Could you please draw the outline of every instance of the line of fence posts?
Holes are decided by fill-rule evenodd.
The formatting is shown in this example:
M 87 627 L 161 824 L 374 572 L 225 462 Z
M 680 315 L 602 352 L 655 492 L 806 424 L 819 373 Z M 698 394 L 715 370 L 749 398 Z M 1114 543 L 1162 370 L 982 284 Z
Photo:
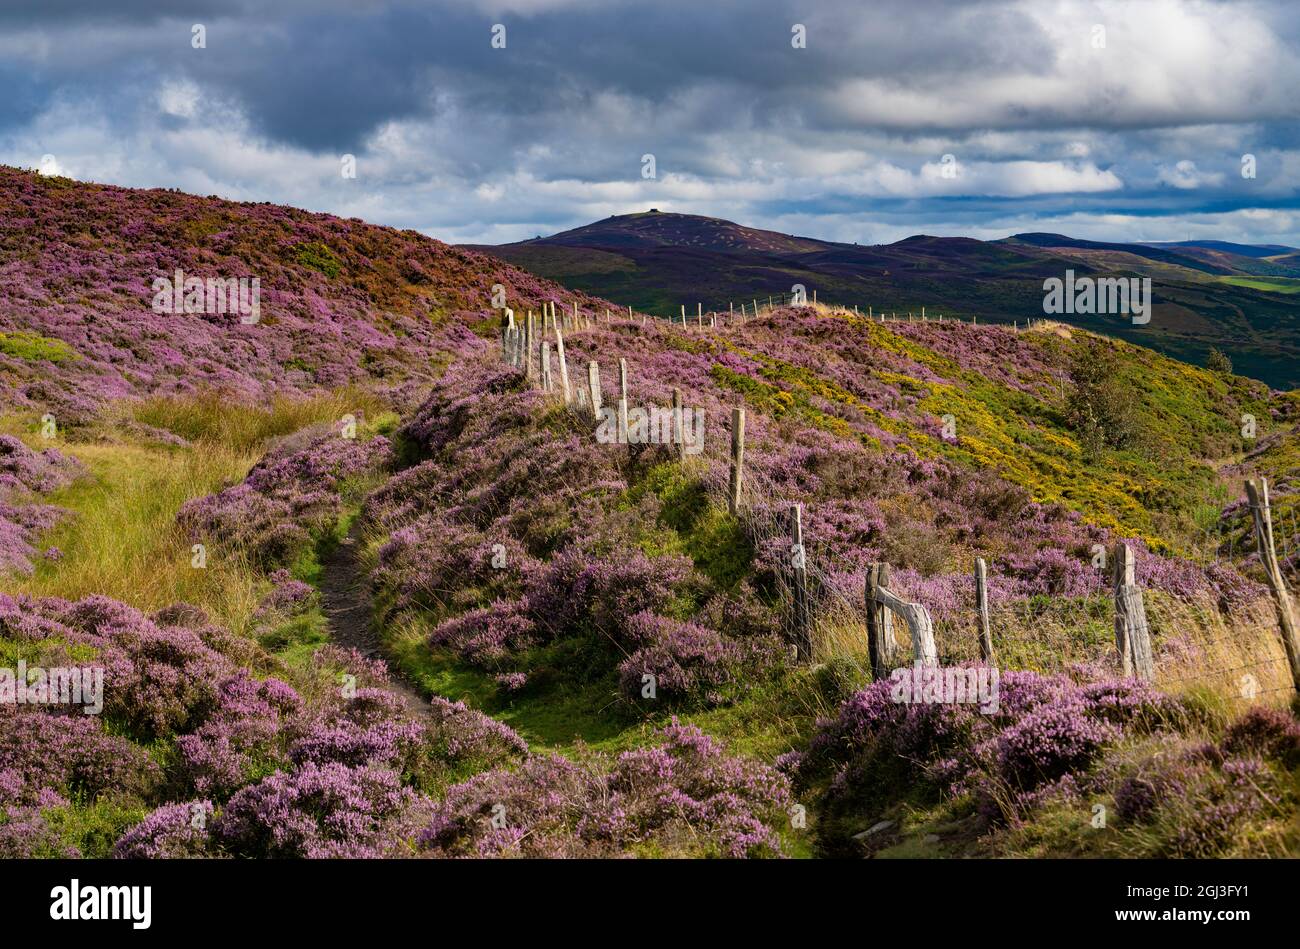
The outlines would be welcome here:
M 1283 644 L 1295 689 L 1300 692 L 1300 640 L 1298 636 L 1296 615 L 1290 594 L 1281 571 L 1275 548 L 1267 479 L 1261 478 L 1258 484 L 1253 480 L 1246 481 L 1246 488 L 1252 515 L 1258 551 L 1275 604 Z
M 884 675 L 896 657 L 897 644 L 892 632 L 892 612 L 898 612 L 908 623 L 917 657 L 933 662 L 935 653 L 931 617 L 922 605 L 903 601 L 889 590 L 889 564 L 879 563 L 868 566 L 865 589 L 869 651 L 874 676 Z M 1114 589 L 1116 646 L 1123 675 L 1150 681 L 1154 678 L 1154 664 L 1143 594 L 1136 581 L 1134 552 L 1124 543 L 1114 546 Z M 1295 687 L 1300 691 L 1300 637 L 1294 607 L 1281 571 L 1274 544 L 1267 480 L 1246 482 L 1257 545 L 1278 615 L 1282 640 Z M 808 599 L 805 552 L 802 535 L 802 505 L 796 503 L 791 510 L 794 572 L 794 612 L 798 654 L 811 655 L 811 607 Z M 504 308 L 502 326 L 503 359 L 533 377 L 533 352 L 539 347 L 535 315 L 529 310 L 526 320 L 516 322 L 512 308 Z M 554 327 L 562 393 L 566 404 L 573 402 L 561 325 L 581 326 L 581 311 L 575 300 L 571 315 L 557 313 L 554 301 L 543 303 L 541 336 L 545 337 L 548 324 Z M 987 586 L 987 564 L 983 557 L 975 560 L 976 633 L 982 662 L 994 660 Z M 745 432 L 745 409 L 733 408 L 728 508 L 734 516 L 739 512 L 743 475 Z M 589 401 L 594 418 L 599 420 L 602 403 L 598 362 L 589 360 L 587 393 L 579 389 L 580 405 Z M 620 358 L 618 424 L 621 441 L 627 438 L 628 387 L 626 359 Z M 679 459 L 684 460 L 683 400 L 680 388 L 673 388 L 673 423 Z M 540 382 L 544 392 L 553 390 L 549 340 L 540 340 Z M 697 321 L 702 321 L 702 304 L 697 304 Z M 687 326 L 685 305 L 681 306 L 683 325 Z M 734 304 L 728 309 L 734 320 Z

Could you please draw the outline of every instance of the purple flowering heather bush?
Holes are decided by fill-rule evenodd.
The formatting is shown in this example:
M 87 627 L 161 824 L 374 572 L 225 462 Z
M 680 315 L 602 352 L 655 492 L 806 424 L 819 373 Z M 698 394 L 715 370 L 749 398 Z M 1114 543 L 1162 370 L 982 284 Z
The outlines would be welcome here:
M 219 493 L 187 502 L 178 513 L 178 522 L 197 540 L 214 540 L 247 552 L 256 562 L 273 568 L 290 562 L 316 539 L 332 529 L 342 511 L 342 498 L 349 479 L 384 468 L 391 460 L 390 442 L 380 435 L 366 441 L 344 438 L 332 431 L 318 434 L 302 448 L 293 439 L 268 453 L 241 483 Z
M 993 824 L 1022 819 L 1054 792 L 1076 789 L 1105 750 L 1129 735 L 1145 735 L 1176 726 L 1187 718 L 1178 702 L 1135 680 L 1076 681 L 1069 676 L 1007 671 L 1000 675 L 998 708 L 990 713 L 973 704 L 895 702 L 893 681 L 878 681 L 845 701 L 835 718 L 824 720 L 806 750 L 785 755 L 780 764 L 803 786 L 821 788 L 823 820 L 818 830 L 819 843 L 829 852 L 852 850 L 846 838 L 902 798 L 922 800 L 966 798 Z
M 56 506 L 39 503 L 34 496 L 48 493 L 69 483 L 81 470 L 80 463 L 52 448 L 38 452 L 27 447 L 21 440 L 9 435 L 0 435 L 0 577 L 9 572 L 30 573 L 38 553 L 35 543 L 37 536 L 53 527 L 66 516 L 66 511 Z M 49 561 L 57 560 L 60 555 L 56 548 L 49 548 L 44 555 Z
M 766 765 L 726 754 L 716 740 L 675 720 L 658 734 L 656 745 L 622 753 L 612 760 L 600 755 L 578 764 L 556 756 L 534 757 L 515 771 L 488 771 L 450 789 L 419 838 L 422 851 L 434 856 L 590 857 L 615 855 L 629 851 L 652 855 L 715 855 L 731 857 L 781 856 L 782 842 L 772 828 L 784 822 L 791 798 L 787 779 Z
M 153 806 L 142 824 L 119 828 L 118 856 L 365 856 L 409 852 L 416 832 L 428 822 L 433 793 L 480 770 L 507 766 L 529 754 L 526 743 L 508 727 L 459 703 L 435 700 L 426 715 L 415 716 L 388 690 L 385 664 L 336 647 L 324 647 L 310 668 L 298 674 L 303 692 L 274 676 L 260 678 L 212 645 L 227 641 L 200 611 L 178 603 L 149 617 L 124 604 L 100 596 L 71 601 L 0 596 L 0 636 L 34 664 L 92 663 L 104 669 L 104 711 L 97 717 L 54 706 L 35 709 L 0 706 L 0 854 L 61 853 L 69 847 L 41 814 L 42 809 L 83 808 L 108 801 L 120 821 Z M 339 672 L 356 676 L 359 687 L 350 693 L 339 688 Z M 207 809 L 200 827 L 190 827 L 195 800 Z

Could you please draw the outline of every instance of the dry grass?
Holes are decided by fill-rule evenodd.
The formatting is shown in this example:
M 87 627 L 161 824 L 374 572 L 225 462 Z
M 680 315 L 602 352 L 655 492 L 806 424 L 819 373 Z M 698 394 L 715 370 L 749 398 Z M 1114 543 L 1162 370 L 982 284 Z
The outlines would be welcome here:
M 353 415 L 358 421 L 380 414 L 385 407 L 376 396 L 364 389 L 348 387 L 329 392 L 307 396 L 294 393 L 279 394 L 260 404 L 242 403 L 219 391 L 208 390 L 193 396 L 155 396 L 130 405 L 125 412 L 137 422 L 172 432 L 192 442 L 202 441 L 242 450 L 250 450 L 266 444 L 269 440 L 316 424 L 337 422 L 347 415 Z
M 118 418 L 172 431 L 191 442 L 187 447 L 171 447 L 133 436 L 129 427 L 100 429 L 95 440 L 56 442 L 58 449 L 83 461 L 88 473 L 48 499 L 72 511 L 72 515 L 41 541 L 59 548 L 64 556 L 56 562 L 40 561 L 33 576 L 6 578 L 6 592 L 78 599 L 95 593 L 113 597 L 149 612 L 182 600 L 202 608 L 217 622 L 243 633 L 268 583 L 240 556 L 208 546 L 206 568 L 192 567 L 192 541 L 176 526 L 176 512 L 185 501 L 211 494 L 241 480 L 272 440 L 310 426 L 354 415 L 358 420 L 383 414 L 384 406 L 373 396 L 360 390 L 344 390 L 313 396 L 281 396 L 256 405 L 236 401 L 221 393 L 205 392 L 192 397 L 155 397 L 123 407 Z M 18 430 L 18 419 L 0 420 L 0 429 Z M 49 443 L 32 441 L 33 447 L 48 447 Z
M 191 542 L 174 523 L 178 508 L 188 499 L 209 494 L 241 479 L 257 458 L 257 453 L 204 441 L 183 451 L 127 444 L 73 444 L 60 447 L 86 464 L 89 474 L 51 498 L 74 513 L 44 541 L 59 547 L 64 556 L 56 563 L 41 562 L 33 576 L 10 582 L 12 592 L 77 599 L 93 594 L 110 596 L 149 612 L 181 600 L 203 607 L 217 620 L 243 631 L 264 585 L 242 560 L 210 550 L 206 569 L 191 567 Z

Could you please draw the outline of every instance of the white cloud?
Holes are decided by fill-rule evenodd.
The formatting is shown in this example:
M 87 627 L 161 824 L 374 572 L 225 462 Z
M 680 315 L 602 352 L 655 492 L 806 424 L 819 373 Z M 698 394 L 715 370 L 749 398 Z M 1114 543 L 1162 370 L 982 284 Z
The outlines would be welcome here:
M 1187 190 L 1196 189 L 1206 185 L 1214 186 L 1223 183 L 1224 175 L 1218 172 L 1203 172 L 1199 170 L 1194 162 L 1190 160 L 1181 160 L 1171 167 L 1167 165 L 1161 165 L 1158 170 L 1158 180 L 1175 188 Z

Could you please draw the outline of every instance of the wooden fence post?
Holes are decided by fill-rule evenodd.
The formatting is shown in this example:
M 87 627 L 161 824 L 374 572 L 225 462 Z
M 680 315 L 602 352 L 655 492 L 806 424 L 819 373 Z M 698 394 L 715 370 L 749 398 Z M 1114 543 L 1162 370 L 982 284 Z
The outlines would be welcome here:
M 991 637 L 987 587 L 987 569 L 985 559 L 977 556 L 975 563 L 976 607 L 978 622 L 978 635 L 981 659 L 986 663 L 992 663 L 994 654 Z
M 571 403 L 572 396 L 565 354 L 563 334 L 557 321 L 555 326 L 557 349 L 557 354 L 560 372 L 560 377 L 563 396 L 566 405 Z
M 599 421 L 602 407 L 602 398 L 599 375 L 599 368 L 596 360 L 590 360 L 588 367 L 588 378 L 593 415 L 595 420 Z
M 1283 577 L 1277 557 L 1274 542 L 1267 479 L 1261 478 L 1258 487 L 1253 480 L 1246 481 L 1246 486 L 1254 523 L 1257 545 L 1267 577 L 1268 584 L 1273 594 L 1278 615 L 1281 634 L 1295 689 L 1300 692 L 1300 637 L 1297 632 L 1297 621 L 1290 593 Z
M 878 627 L 881 637 L 881 648 L 887 664 L 891 664 L 896 660 L 899 649 L 899 645 L 894 635 L 893 626 L 893 613 L 877 603 L 878 617 Z M 876 578 L 876 587 L 888 589 L 890 582 L 890 567 L 888 563 L 881 563 L 877 565 Z
M 1114 553 L 1115 587 L 1115 629 L 1117 649 L 1120 655 L 1123 676 L 1134 676 L 1145 681 L 1154 679 L 1154 666 L 1142 592 L 1136 583 L 1134 554 L 1131 549 L 1121 542 L 1116 545 Z
M 684 461 L 686 456 L 686 449 L 683 431 L 683 401 L 681 389 L 674 386 L 673 393 L 673 437 L 676 444 L 679 461 Z
M 681 316 L 683 328 L 687 328 L 687 319 L 685 310 L 685 306 L 683 303 L 681 306 Z
M 618 405 L 618 427 L 622 443 L 628 443 L 628 396 L 626 360 L 620 357 L 619 364 L 620 390 L 620 397 Z
M 552 390 L 552 385 L 550 365 L 550 342 L 544 339 L 541 344 L 541 382 L 543 393 L 550 393 Z
M 733 408 L 729 505 L 730 511 L 734 516 L 739 510 L 743 471 L 743 461 L 745 434 L 745 411 L 742 407 Z
M 530 309 L 527 313 L 525 339 L 525 361 L 524 366 L 525 376 L 530 379 L 533 377 L 533 371 L 535 340 L 535 321 L 533 313 Z
M 802 532 L 801 503 L 795 503 L 792 508 L 792 535 L 793 543 L 791 551 L 794 593 L 794 617 L 796 636 L 796 655 L 811 659 L 812 653 L 811 625 L 807 589 L 806 558 Z
M 867 569 L 865 588 L 865 603 L 868 637 L 869 656 L 874 681 L 880 681 L 888 675 L 890 658 L 881 623 L 881 614 L 888 615 L 878 603 L 876 597 L 876 590 L 879 585 L 878 574 L 881 565 L 872 562 Z

